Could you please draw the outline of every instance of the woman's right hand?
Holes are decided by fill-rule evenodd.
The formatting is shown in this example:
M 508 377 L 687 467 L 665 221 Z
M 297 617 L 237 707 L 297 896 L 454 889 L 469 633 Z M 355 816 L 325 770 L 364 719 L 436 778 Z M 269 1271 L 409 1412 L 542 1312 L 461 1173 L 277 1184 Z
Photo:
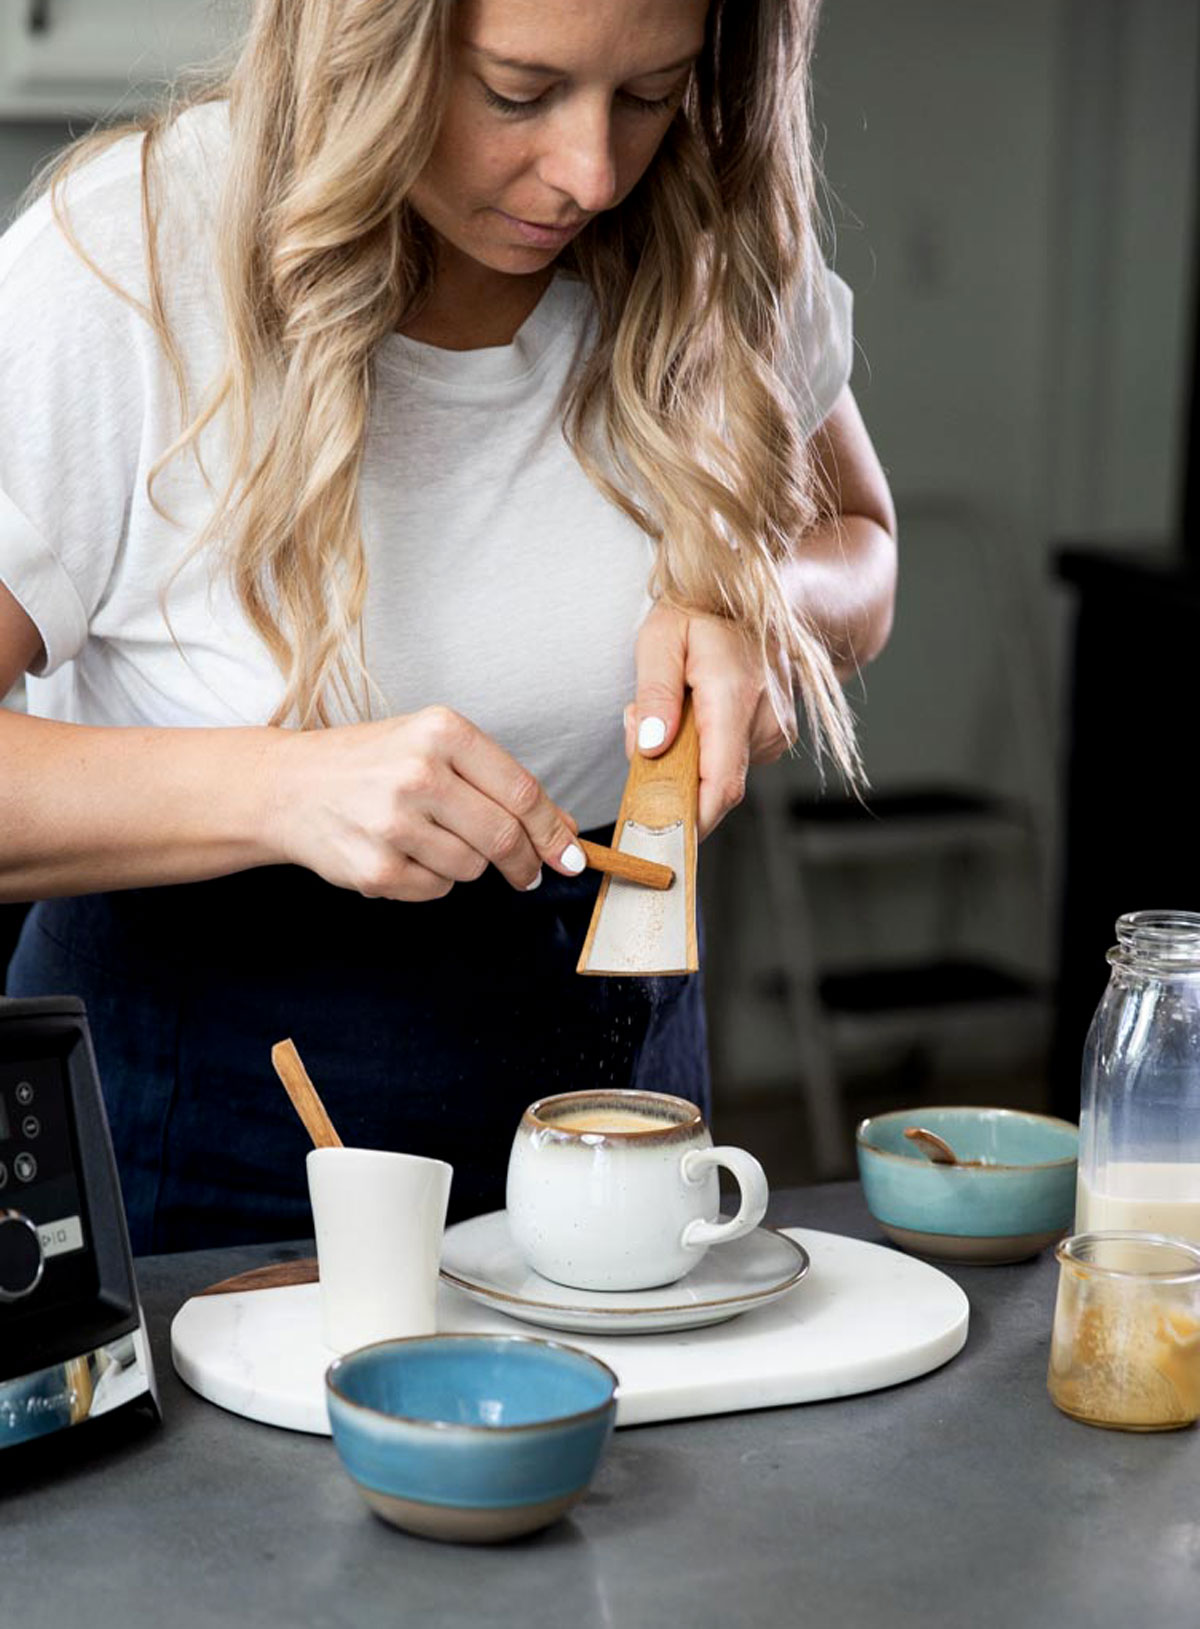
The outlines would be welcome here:
M 368 896 L 415 902 L 442 897 L 458 882 L 474 881 L 492 863 L 517 890 L 536 887 L 544 861 L 565 875 L 578 875 L 585 859 L 575 842 L 577 824 L 550 800 L 534 776 L 475 725 L 447 707 L 435 706 L 384 721 L 281 733 L 276 809 L 277 846 L 286 860 L 310 868 L 330 882 Z

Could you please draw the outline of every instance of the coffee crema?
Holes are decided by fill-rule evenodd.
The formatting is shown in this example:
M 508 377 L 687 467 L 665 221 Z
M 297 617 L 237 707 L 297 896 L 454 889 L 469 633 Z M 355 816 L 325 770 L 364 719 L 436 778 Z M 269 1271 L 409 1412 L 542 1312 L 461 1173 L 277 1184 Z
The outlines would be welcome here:
M 679 1122 L 669 1119 L 617 1109 L 597 1108 L 576 1110 L 554 1118 L 547 1122 L 553 1129 L 579 1133 L 602 1133 L 659 1132 L 673 1129 Z

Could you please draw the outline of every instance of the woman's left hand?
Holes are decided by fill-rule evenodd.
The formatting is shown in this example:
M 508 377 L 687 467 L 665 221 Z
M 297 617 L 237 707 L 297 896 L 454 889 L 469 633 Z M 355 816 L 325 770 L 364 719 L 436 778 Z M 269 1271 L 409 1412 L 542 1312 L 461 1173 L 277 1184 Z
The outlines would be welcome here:
M 788 749 L 796 734 L 794 711 L 790 712 L 783 731 L 771 704 L 760 654 L 734 625 L 718 617 L 683 612 L 661 604 L 653 607 L 640 628 L 636 646 L 637 698 L 625 711 L 627 756 L 639 750 L 647 757 L 658 757 L 676 737 L 686 689 L 690 688 L 700 745 L 699 836 L 706 837 L 744 796 L 748 765 L 775 761 Z

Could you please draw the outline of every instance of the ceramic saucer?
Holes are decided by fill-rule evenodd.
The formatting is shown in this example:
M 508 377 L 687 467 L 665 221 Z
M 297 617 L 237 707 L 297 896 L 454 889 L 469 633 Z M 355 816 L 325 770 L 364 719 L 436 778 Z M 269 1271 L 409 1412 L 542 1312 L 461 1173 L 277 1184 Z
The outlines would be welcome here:
M 499 1211 L 469 1219 L 448 1229 L 444 1238 L 441 1273 L 446 1281 L 477 1302 L 524 1322 L 561 1330 L 609 1334 L 667 1332 L 719 1323 L 778 1299 L 796 1285 L 809 1268 L 809 1256 L 801 1245 L 774 1229 L 760 1227 L 739 1240 L 709 1250 L 695 1269 L 679 1282 L 647 1291 L 599 1292 L 563 1287 L 541 1277 L 527 1266 L 512 1240 L 506 1212 Z

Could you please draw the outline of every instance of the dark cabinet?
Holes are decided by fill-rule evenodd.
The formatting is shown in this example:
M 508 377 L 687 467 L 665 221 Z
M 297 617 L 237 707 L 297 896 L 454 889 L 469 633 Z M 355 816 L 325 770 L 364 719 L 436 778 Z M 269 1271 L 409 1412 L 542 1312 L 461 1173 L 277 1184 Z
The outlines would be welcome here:
M 1140 909 L 1200 909 L 1200 824 L 1197 819 L 1197 708 L 1200 696 L 1200 570 L 1164 549 L 1116 551 L 1071 546 L 1058 553 L 1057 570 L 1075 598 L 1070 680 L 1056 1012 L 1051 1063 L 1053 1110 L 1073 1120 L 1078 1116 L 1081 1060 L 1088 1025 L 1108 979 L 1106 952 L 1115 942 L 1114 924 L 1119 914 Z

